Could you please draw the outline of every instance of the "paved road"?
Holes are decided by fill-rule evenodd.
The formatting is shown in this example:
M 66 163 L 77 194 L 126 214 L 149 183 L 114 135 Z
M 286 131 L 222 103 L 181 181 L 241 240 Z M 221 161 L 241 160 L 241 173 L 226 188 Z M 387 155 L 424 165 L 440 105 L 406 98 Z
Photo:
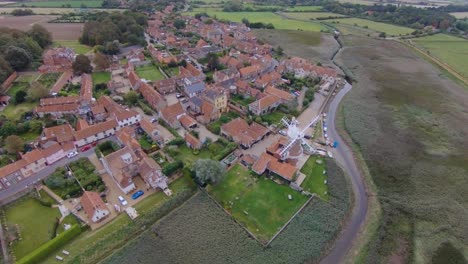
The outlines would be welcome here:
M 78 152 L 80 154 L 70 159 L 66 157 L 55 163 L 47 167 L 39 172 L 12 186 L 1 191 L 0 192 L 0 201 L 1 201 L 9 197 L 14 195 L 19 192 L 41 181 L 55 171 L 59 167 L 63 167 L 69 163 L 77 160 L 83 157 L 89 157 L 95 153 L 94 148 L 92 148 L 84 152 Z M 111 136 L 103 140 L 111 140 L 115 141 L 117 140 L 115 136 Z
M 350 84 L 346 83 L 345 87 L 339 92 L 337 94 L 330 104 L 327 116 L 328 130 L 329 138 L 338 142 L 338 147 L 332 150 L 332 153 L 335 159 L 344 169 L 348 174 L 355 197 L 355 202 L 351 217 L 346 224 L 330 252 L 321 262 L 323 264 L 329 264 L 342 263 L 346 255 L 350 249 L 353 243 L 358 236 L 362 225 L 364 223 L 367 212 L 368 200 L 367 194 L 363 180 L 354 159 L 353 153 L 336 131 L 335 123 L 337 110 L 340 102 L 346 93 L 350 91 L 352 87 Z

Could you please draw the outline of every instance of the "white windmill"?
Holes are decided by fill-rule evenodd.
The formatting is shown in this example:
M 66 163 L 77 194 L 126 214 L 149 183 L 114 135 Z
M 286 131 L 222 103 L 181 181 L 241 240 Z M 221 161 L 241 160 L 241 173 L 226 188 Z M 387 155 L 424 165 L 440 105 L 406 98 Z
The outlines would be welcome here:
M 288 143 L 281 149 L 279 153 L 282 160 L 286 159 L 290 156 L 290 152 L 293 147 L 300 148 L 301 152 L 309 154 L 314 154 L 315 150 L 307 141 L 304 137 L 306 129 L 312 126 L 320 119 L 320 115 L 318 115 L 305 127 L 303 129 L 299 128 L 299 122 L 294 118 L 290 121 L 287 117 L 283 117 L 281 121 L 287 128 Z

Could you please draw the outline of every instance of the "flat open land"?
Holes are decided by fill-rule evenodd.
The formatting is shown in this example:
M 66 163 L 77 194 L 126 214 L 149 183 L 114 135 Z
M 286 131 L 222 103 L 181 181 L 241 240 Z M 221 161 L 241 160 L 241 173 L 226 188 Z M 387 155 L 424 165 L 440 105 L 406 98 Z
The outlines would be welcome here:
M 455 71 L 459 73 L 467 79 L 468 79 L 468 40 L 444 34 L 437 34 L 435 35 L 412 39 L 412 42 L 416 44 L 420 48 L 426 51 L 430 52 L 430 55 L 435 57 L 443 62 L 447 64 Z
M 329 200 L 328 188 L 325 182 L 327 180 L 326 171 L 326 163 L 324 159 L 318 156 L 311 156 L 304 165 L 301 169 L 301 172 L 307 176 L 301 185 L 304 191 L 317 194 L 321 198 L 325 200 Z
M 468 132 L 468 92 L 441 73 L 440 70 L 416 55 L 409 49 L 397 42 L 354 36 L 344 37 L 345 47 L 339 58 L 350 69 L 357 80 L 343 102 L 344 126 L 361 152 L 378 189 L 378 196 L 383 212 L 379 229 L 361 255 L 364 263 L 387 263 L 391 259 L 400 259 L 400 263 L 411 261 L 418 263 L 430 263 L 436 249 L 444 242 L 448 241 L 466 256 L 468 241 L 468 231 L 464 223 L 468 223 L 466 191 L 468 182 L 468 141 L 466 136 Z
M 74 8 L 30 8 L 35 12 L 33 13 L 42 15 L 55 14 L 62 14 L 67 13 L 76 12 L 76 9 Z M 0 7 L 0 13 L 10 13 L 14 10 L 19 8 L 17 7 Z
M 84 24 L 80 23 L 47 23 L 47 22 L 56 18 L 58 16 L 50 15 L 44 15 L 22 16 L 6 16 L 0 16 L 0 25 L 17 29 L 25 31 L 29 30 L 34 24 L 39 24 L 43 26 L 51 32 L 54 40 L 78 40 L 81 34 Z M 1 7 L 0 12 L 2 12 Z
M 107 264 L 142 263 L 154 263 L 154 259 L 161 263 L 233 263 L 237 264 L 254 263 L 316 263 L 324 252 L 331 241 L 338 233 L 343 218 L 350 206 L 349 193 L 343 173 L 332 161 L 329 169 L 330 173 L 329 178 L 331 198 L 329 202 L 325 202 L 320 199 L 314 199 L 304 209 L 272 243 L 266 249 L 249 237 L 246 232 L 218 207 L 214 203 L 206 194 L 200 192 L 179 208 L 155 224 L 136 239 L 117 251 L 102 263 Z
M 208 8 L 195 8 L 194 11 L 187 13 L 193 15 L 197 13 L 205 12 L 209 15 L 214 17 L 215 16 L 219 19 L 223 19 L 235 22 L 241 22 L 242 19 L 245 18 L 249 20 L 249 22 L 253 22 L 272 23 L 276 29 L 295 30 L 314 31 L 318 31 L 326 29 L 323 25 L 313 22 L 292 20 L 284 18 L 278 15 L 271 12 L 224 12 L 218 9 Z
M 73 8 L 79 8 L 83 6 L 89 7 L 92 8 L 101 7 L 103 1 L 101 0 L 83 0 L 79 1 L 75 0 L 49 0 L 45 1 L 23 2 L 11 5 L 8 6 L 21 7 L 25 6 L 28 7 L 41 7 L 45 8 L 49 7 L 58 8 L 64 7 Z
M 77 54 L 85 54 L 92 50 L 93 49 L 89 46 L 81 44 L 78 41 L 74 40 L 55 40 L 53 44 L 55 46 L 60 46 L 72 48 L 75 52 Z
M 282 13 L 288 17 L 296 19 L 307 20 L 314 20 L 318 18 L 326 18 L 333 17 L 331 18 L 338 17 L 343 17 L 344 15 L 334 13 L 324 12 L 298 12 L 294 13 Z
M 19 259 L 25 256 L 52 238 L 54 226 L 54 222 L 61 217 L 59 210 L 56 208 L 47 207 L 42 205 L 38 201 L 33 198 L 26 198 L 14 204 L 6 209 L 6 214 L 7 224 L 11 230 L 16 230 L 15 224 L 16 225 L 20 234 L 21 240 L 15 243 L 12 248 L 16 258 Z
M 291 7 L 287 7 L 286 11 L 291 12 L 297 12 L 314 11 L 318 11 L 322 10 L 322 7 L 320 6 L 295 6 Z
M 164 77 L 160 71 L 154 66 L 151 64 L 135 68 L 136 72 L 140 78 L 152 81 L 155 81 L 164 79 Z
M 224 180 L 215 186 L 210 186 L 209 191 L 231 215 L 239 221 L 261 240 L 265 242 L 269 240 L 273 235 L 277 233 L 280 229 L 309 198 L 303 195 L 298 192 L 293 190 L 287 185 L 280 185 L 264 177 L 252 176 L 249 170 L 240 165 L 236 165 L 229 170 Z M 292 200 L 288 200 L 288 195 L 292 195 Z
M 354 18 L 344 18 L 342 19 L 337 19 L 325 20 L 325 22 L 350 25 L 363 28 L 367 28 L 378 32 L 385 32 L 389 36 L 395 35 L 396 36 L 409 34 L 415 30 L 413 29 L 384 23 L 376 22 L 364 19 Z
M 93 75 L 92 76 L 93 84 L 106 83 L 110 81 L 111 80 L 111 76 L 110 72 L 95 72 L 91 74 Z
M 458 19 L 468 18 L 468 12 L 453 12 L 455 13 L 450 13 L 450 14 Z
M 275 30 L 255 29 L 254 32 L 258 39 L 264 40 L 275 47 L 280 46 L 284 49 L 285 54 L 289 56 L 296 56 L 300 57 L 327 65 L 333 66 L 330 60 L 333 54 L 339 47 L 331 34 L 320 33 L 318 32 L 287 30 Z

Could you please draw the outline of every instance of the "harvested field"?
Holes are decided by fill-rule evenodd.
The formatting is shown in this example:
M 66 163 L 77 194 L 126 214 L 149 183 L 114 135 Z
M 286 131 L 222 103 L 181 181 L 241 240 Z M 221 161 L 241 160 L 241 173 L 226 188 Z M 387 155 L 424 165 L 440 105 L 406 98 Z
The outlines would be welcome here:
M 455 13 L 450 13 L 450 14 L 458 19 L 461 19 L 468 18 L 468 12 L 453 12 Z
M 294 19 L 307 20 L 312 20 L 329 18 L 344 17 L 344 15 L 339 14 L 335 13 L 323 12 L 294 12 L 289 13 L 281 13 L 286 16 Z
M 39 24 L 43 26 L 52 33 L 53 39 L 60 40 L 77 40 L 81 36 L 81 32 L 83 28 L 84 24 L 80 23 L 47 23 L 47 22 L 56 18 L 58 16 L 50 15 L 35 15 L 31 16 L 0 16 L 0 24 L 3 26 L 17 29 L 25 31 L 29 30 L 34 24 Z
M 320 62 L 325 65 L 334 66 L 330 60 L 333 54 L 339 47 L 331 34 L 328 34 L 316 32 L 311 32 L 287 30 L 274 30 L 256 29 L 254 32 L 258 39 L 264 40 L 275 47 L 280 46 L 283 48 L 285 53 L 290 56 L 296 56 L 311 60 L 315 62 Z
M 362 263 L 385 263 L 390 259 L 400 259 L 404 262 L 430 263 L 434 252 L 443 242 L 450 241 L 456 250 L 467 256 L 468 232 L 464 223 L 468 222 L 466 191 L 468 184 L 468 141 L 466 137 L 468 133 L 468 92 L 442 74 L 439 70 L 416 55 L 403 45 L 393 41 L 386 41 L 347 35 L 344 39 L 346 47 L 340 57 L 345 66 L 350 69 L 358 81 L 343 102 L 344 124 L 353 141 L 359 148 L 378 189 L 378 196 L 383 212 L 380 226 L 361 255 Z
M 378 32 L 385 32 L 389 36 L 408 35 L 415 30 L 410 28 L 383 23 L 376 22 L 369 20 L 357 18 L 343 18 L 341 19 L 337 19 L 325 20 L 324 22 L 332 23 L 337 24 L 344 24 L 353 26 L 372 30 Z
M 60 14 L 71 13 L 76 11 L 76 9 L 72 8 L 30 8 L 35 12 L 33 13 L 42 15 L 55 14 Z M 14 10 L 19 8 L 17 7 L 0 7 L 0 13 L 3 14 L 7 14 L 12 12 Z
M 94 8 L 97 8 L 102 6 L 102 0 L 83 0 L 79 1 L 75 0 L 71 1 L 67 0 L 56 0 L 50 1 L 41 1 L 23 2 L 14 4 L 8 6 L 13 6 L 20 7 L 24 6 L 29 7 L 39 7 L 48 8 L 46 7 L 57 8 L 65 7 L 69 5 L 68 7 L 75 8 L 79 8 L 83 6 Z
M 330 161 L 329 173 L 330 201 L 326 203 L 320 199 L 313 200 L 267 248 L 263 248 L 259 243 L 249 237 L 247 233 L 226 214 L 214 204 L 206 194 L 199 193 L 182 206 L 154 225 L 135 240 L 129 243 L 103 262 L 115 264 L 124 263 L 153 263 L 156 258 L 161 263 L 305 263 L 312 263 L 318 260 L 339 230 L 341 220 L 350 207 L 349 192 L 342 170 L 336 166 L 334 162 Z

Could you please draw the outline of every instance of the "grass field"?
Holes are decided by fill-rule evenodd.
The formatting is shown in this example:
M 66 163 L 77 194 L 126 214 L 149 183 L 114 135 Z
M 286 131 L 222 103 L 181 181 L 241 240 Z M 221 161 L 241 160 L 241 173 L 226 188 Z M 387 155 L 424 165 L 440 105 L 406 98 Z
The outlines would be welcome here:
M 430 55 L 435 57 L 448 65 L 463 76 L 468 79 L 468 40 L 444 34 L 437 34 L 435 35 L 412 39 L 412 42 L 416 44 L 418 47 L 422 48 L 430 53 Z
M 54 223 L 58 217 L 60 219 L 60 214 L 59 209 L 42 206 L 38 201 L 33 198 L 26 198 L 6 209 L 6 216 L 7 222 L 10 226 L 10 228 L 15 228 L 14 225 L 17 225 L 20 233 L 21 241 L 15 242 L 12 248 L 15 256 L 18 260 L 23 257 L 41 245 L 50 240 L 53 233 Z
M 468 202 L 465 198 L 468 166 L 468 141 L 464 135 L 468 134 L 468 117 L 463 109 L 468 109 L 468 91 L 445 76 L 440 70 L 419 57 L 403 45 L 392 41 L 381 41 L 369 38 L 353 36 L 345 36 L 344 41 L 347 47 L 338 59 L 351 69 L 358 81 L 344 99 L 343 104 L 344 125 L 354 143 L 358 146 L 378 190 L 377 195 L 382 208 L 379 228 L 363 253 L 361 263 L 387 263 L 392 256 L 399 255 L 401 262 L 430 263 L 434 253 L 441 244 L 447 241 L 466 255 L 466 243 L 468 236 L 462 223 L 468 223 L 468 216 L 463 208 L 468 208 Z
M 330 160 L 329 168 L 330 192 L 330 201 L 326 202 L 320 199 L 313 199 L 291 222 L 288 226 L 269 246 L 265 248 L 249 237 L 247 233 L 225 213 L 217 207 L 211 199 L 204 193 L 200 192 L 176 210 L 153 225 L 139 237 L 116 251 L 114 255 L 104 261 L 103 264 L 148 263 L 152 263 L 157 259 L 159 263 L 272 263 L 286 263 L 290 264 L 311 263 L 317 263 L 322 255 L 327 252 L 326 248 L 339 231 L 343 217 L 348 212 L 350 205 L 350 194 L 343 172 Z
M 197 13 L 205 12 L 209 15 L 219 19 L 223 19 L 235 22 L 240 22 L 244 18 L 248 19 L 251 22 L 255 22 L 272 23 L 276 29 L 295 30 L 315 31 L 326 30 L 326 28 L 320 24 L 313 22 L 292 20 L 283 18 L 280 16 L 270 12 L 223 12 L 218 9 L 206 8 L 197 8 L 187 14 L 193 15 Z
M 385 32 L 389 36 L 393 36 L 404 35 L 409 34 L 414 31 L 413 29 L 394 25 L 377 22 L 372 21 L 363 19 L 355 18 L 345 18 L 343 19 L 339 19 L 323 20 L 325 22 L 350 25 L 359 27 L 363 28 L 367 28 L 378 32 Z
M 284 13 L 285 16 L 296 19 L 309 20 L 314 20 L 318 18 L 339 17 L 343 17 L 344 15 L 334 13 L 322 12 L 298 12 L 294 13 Z
M 150 64 L 148 65 L 143 66 L 139 67 L 136 67 L 136 72 L 137 74 L 140 78 L 152 81 L 155 81 L 164 79 L 164 77 L 159 70 L 154 66 Z
M 323 158 L 316 156 L 311 156 L 304 165 L 301 169 L 301 172 L 307 176 L 301 186 L 304 190 L 308 192 L 317 194 L 321 198 L 325 200 L 329 200 L 328 188 L 325 182 L 327 178 L 326 174 L 322 173 L 326 170 L 325 160 Z M 317 163 L 317 160 L 319 160 L 323 163 Z
M 92 49 L 92 48 L 86 45 L 81 44 L 77 41 L 71 40 L 55 40 L 53 45 L 56 46 L 60 46 L 72 48 L 77 54 L 85 54 L 91 51 Z
M 18 120 L 20 119 L 22 114 L 32 111 L 34 107 L 38 105 L 38 102 L 24 102 L 20 104 L 14 104 L 14 102 L 10 101 L 10 104 L 6 107 L 0 113 L 0 115 L 4 115 L 10 120 Z M 27 92 L 29 88 L 29 84 L 26 82 L 14 82 L 7 92 L 7 95 L 11 96 L 14 99 L 15 94 L 19 91 L 22 90 L 26 92 Z M 30 78 L 26 78 L 27 81 Z
M 109 82 L 111 78 L 111 74 L 108 72 L 93 72 L 92 75 L 93 84 L 105 83 Z
M 322 7 L 320 6 L 296 6 L 292 7 L 287 7 L 286 10 L 288 12 L 298 12 L 315 11 L 321 11 L 322 9 Z
M 453 12 L 455 13 L 450 13 L 450 15 L 451 15 L 457 18 L 457 19 L 461 19 L 468 18 L 468 12 Z
M 238 164 L 228 171 L 225 179 L 216 186 L 210 186 L 209 191 L 223 206 L 227 210 L 262 241 L 268 241 L 289 219 L 306 201 L 307 197 L 293 190 L 288 185 L 280 185 L 263 177 L 256 177 L 252 176 L 249 170 Z M 288 195 L 292 195 L 292 200 L 288 200 Z
M 184 198 L 180 195 L 191 195 L 194 191 L 195 187 L 192 179 L 187 175 L 171 183 L 169 187 L 174 193 L 171 197 L 166 196 L 163 192 L 157 192 L 147 197 L 134 206 L 139 215 L 136 221 L 132 221 L 126 214 L 122 214 L 103 227 L 97 230 L 84 232 L 78 237 L 57 250 L 57 254 L 64 249 L 70 252 L 70 256 L 64 259 L 64 263 L 96 263 L 112 253 L 117 248 L 119 248 L 142 232 L 144 227 L 147 227 L 165 214 L 160 214 L 167 211 L 174 203 L 177 199 Z M 55 254 L 52 254 L 41 263 L 56 263 Z M 165 209 L 160 212 L 161 207 Z
M 8 6 L 22 7 L 24 6 L 29 7 L 33 7 L 48 8 L 46 7 L 55 8 L 67 7 L 70 8 L 79 8 L 83 6 L 90 8 L 102 7 L 102 0 L 78 0 L 80 1 L 74 0 L 67 1 L 65 0 L 46 0 L 48 1 L 27 2 L 23 2 L 15 4 Z

